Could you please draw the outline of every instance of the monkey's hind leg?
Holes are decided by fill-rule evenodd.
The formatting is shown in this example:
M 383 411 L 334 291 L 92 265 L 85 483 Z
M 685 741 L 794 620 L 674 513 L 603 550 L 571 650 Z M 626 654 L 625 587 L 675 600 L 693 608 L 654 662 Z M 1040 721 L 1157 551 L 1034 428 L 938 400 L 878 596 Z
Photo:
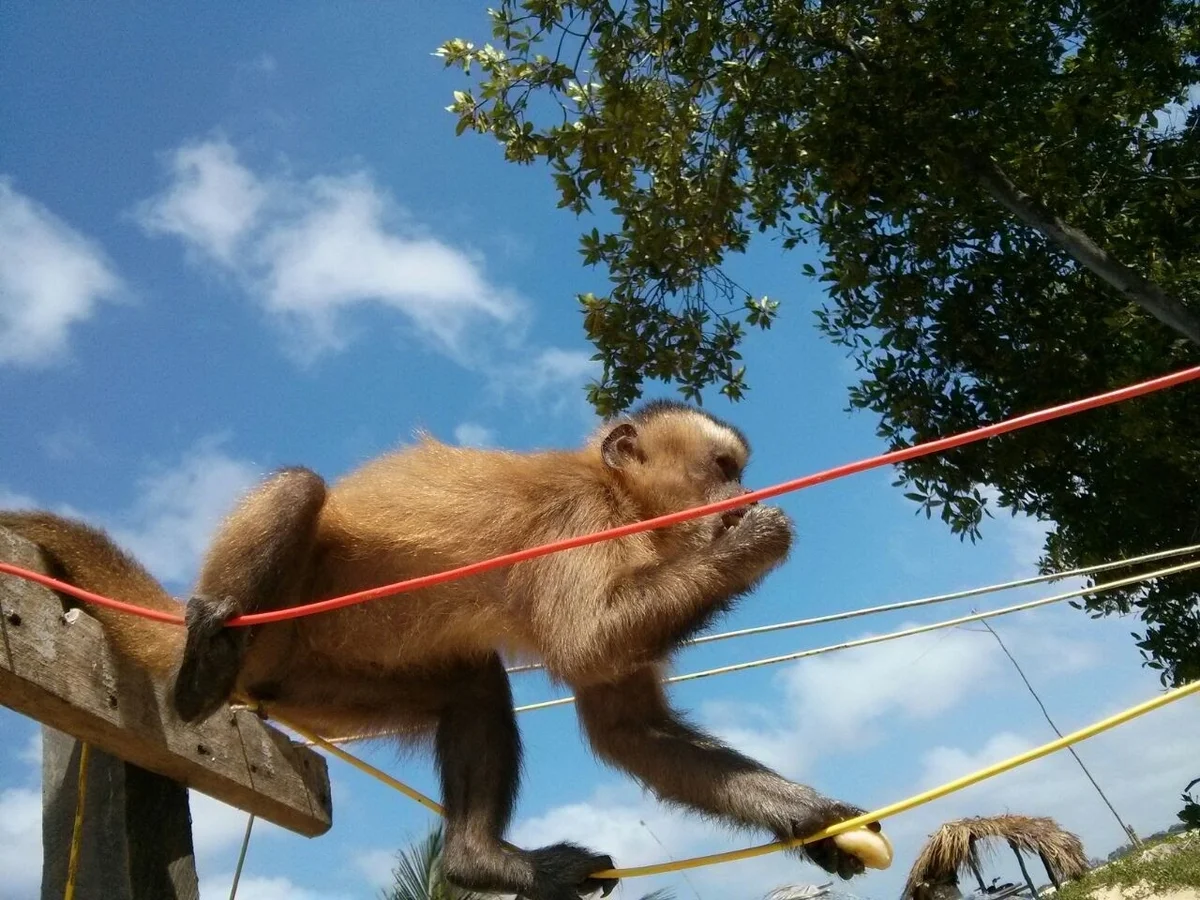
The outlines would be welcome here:
M 438 718 L 436 745 L 446 817 L 443 865 L 447 880 L 468 890 L 518 895 L 529 900 L 575 900 L 599 887 L 606 896 L 617 883 L 613 879 L 591 879 L 591 873 L 612 868 L 612 858 L 566 842 L 525 851 L 503 844 L 502 837 L 510 819 L 518 788 L 521 748 L 507 675 L 499 656 L 493 656 L 481 666 L 469 665 L 446 681 L 446 700 Z
M 182 720 L 191 722 L 207 718 L 228 700 L 235 687 L 249 643 L 251 628 L 225 626 L 226 621 L 235 616 L 288 605 L 309 580 L 318 518 L 326 497 L 326 486 L 322 478 L 306 468 L 283 469 L 246 497 L 226 520 L 213 541 L 186 613 L 187 639 L 173 691 L 173 706 Z

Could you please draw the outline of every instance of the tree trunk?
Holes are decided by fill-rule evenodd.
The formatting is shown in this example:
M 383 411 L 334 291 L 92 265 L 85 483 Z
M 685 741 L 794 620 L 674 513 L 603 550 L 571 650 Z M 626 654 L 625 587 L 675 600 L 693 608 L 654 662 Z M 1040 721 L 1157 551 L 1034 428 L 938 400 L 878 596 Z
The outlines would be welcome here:
M 992 159 L 974 161 L 972 169 L 979 182 L 989 195 L 1027 225 L 1031 226 L 1088 270 L 1114 288 L 1124 297 L 1138 304 L 1147 312 L 1195 344 L 1200 345 L 1200 318 L 1156 284 L 1112 257 L 1086 234 L 1061 220 L 1036 199 L 1020 190 Z

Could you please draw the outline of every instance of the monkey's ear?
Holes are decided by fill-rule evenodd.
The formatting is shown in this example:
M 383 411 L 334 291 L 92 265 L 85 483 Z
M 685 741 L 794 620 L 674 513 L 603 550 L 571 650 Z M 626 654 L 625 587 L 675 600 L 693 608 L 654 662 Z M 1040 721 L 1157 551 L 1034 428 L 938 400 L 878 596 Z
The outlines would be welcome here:
M 609 468 L 620 469 L 627 465 L 631 459 L 639 458 L 640 454 L 637 443 L 637 429 L 630 423 L 626 422 L 616 425 L 606 436 L 601 445 L 601 454 L 604 462 Z

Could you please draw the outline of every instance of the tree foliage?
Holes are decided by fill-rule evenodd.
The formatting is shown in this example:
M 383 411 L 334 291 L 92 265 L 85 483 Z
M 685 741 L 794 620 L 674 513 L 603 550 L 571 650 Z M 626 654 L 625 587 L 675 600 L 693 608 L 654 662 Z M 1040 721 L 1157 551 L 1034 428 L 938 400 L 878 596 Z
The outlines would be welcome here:
M 489 900 L 489 895 L 458 888 L 446 880 L 442 873 L 441 860 L 443 845 L 443 830 L 440 824 L 430 829 L 424 838 L 398 853 L 396 864 L 392 869 L 393 884 L 382 893 L 382 900 Z
M 1200 785 L 1200 777 L 1190 782 L 1185 788 L 1181 796 L 1185 806 L 1178 812 L 1178 817 L 1185 827 L 1189 829 L 1200 829 L 1200 801 L 1191 793 L 1192 789 Z
M 749 388 L 738 347 L 747 327 L 770 328 L 779 304 L 733 282 L 721 265 L 761 231 L 789 248 L 812 242 L 822 265 L 800 268 L 826 288 L 817 327 L 852 356 L 861 374 L 849 405 L 878 415 L 880 436 L 894 449 L 1199 362 L 1200 350 L 1184 336 L 1200 334 L 1200 110 L 1194 106 L 1165 126 L 1157 115 L 1200 81 L 1200 6 L 1187 0 L 577 0 L 505 0 L 491 13 L 495 46 L 450 39 L 438 53 L 476 76 L 471 90 L 454 93 L 458 127 L 495 135 L 509 161 L 548 163 L 564 207 L 583 215 L 602 203 L 599 226 L 580 237 L 584 262 L 608 270 L 609 293 L 579 296 L 586 332 L 604 369 L 588 395 L 600 413 L 617 412 L 639 396 L 645 378 L 672 382 L 693 399 L 710 385 L 735 401 Z M 988 512 L 983 485 L 993 485 L 999 505 L 1055 523 L 1042 564 L 1049 571 L 1200 541 L 1200 399 L 1184 388 L 902 466 L 897 483 L 925 511 L 974 541 Z M 1137 611 L 1146 627 L 1138 646 L 1167 683 L 1200 678 L 1200 578 L 1187 575 L 1086 601 L 1094 614 Z

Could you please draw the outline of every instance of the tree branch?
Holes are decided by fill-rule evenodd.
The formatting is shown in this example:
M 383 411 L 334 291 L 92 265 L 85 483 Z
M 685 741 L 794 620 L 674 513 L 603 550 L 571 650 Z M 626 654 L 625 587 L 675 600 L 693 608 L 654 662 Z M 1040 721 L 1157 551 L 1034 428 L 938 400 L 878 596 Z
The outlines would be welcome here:
M 1086 234 L 1061 220 L 1036 199 L 1020 190 L 993 159 L 974 160 L 972 169 L 979 182 L 989 195 L 1027 225 L 1031 226 L 1087 269 L 1163 323 L 1200 346 L 1200 318 L 1158 285 L 1112 257 Z

